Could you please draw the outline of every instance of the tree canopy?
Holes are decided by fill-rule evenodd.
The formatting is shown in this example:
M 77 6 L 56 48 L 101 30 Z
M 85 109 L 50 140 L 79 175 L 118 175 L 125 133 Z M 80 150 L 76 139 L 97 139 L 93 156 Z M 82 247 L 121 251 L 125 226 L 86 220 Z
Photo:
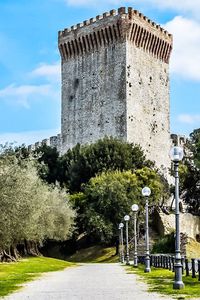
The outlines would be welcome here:
M 194 163 L 197 168 L 200 168 L 200 127 L 199 129 L 195 129 L 190 135 L 190 141 L 189 146 L 190 144 L 190 149 L 192 150 L 193 154 Z
M 0 209 L 1 213 L 0 224 L 0 258 L 3 257 L 3 253 L 6 251 L 10 251 L 10 248 L 24 242 L 24 240 L 40 243 L 47 239 L 63 240 L 68 238 L 72 232 L 73 228 L 75 214 L 70 205 L 65 191 L 62 191 L 59 187 L 51 186 L 45 183 L 38 175 L 35 159 L 30 157 L 26 159 L 22 159 L 6 151 L 0 155 Z
M 130 211 L 130 207 L 134 200 L 138 204 L 141 200 L 141 190 L 146 184 L 152 188 L 152 198 L 157 204 L 159 200 L 166 198 L 164 197 L 168 192 L 167 188 L 168 186 L 163 177 L 159 175 L 157 170 L 153 170 L 154 164 L 150 161 L 146 160 L 144 153 L 140 146 L 132 144 L 110 137 L 106 137 L 89 145 L 82 145 L 78 144 L 62 156 L 59 157 L 55 151 L 49 150 L 49 146 L 41 147 L 37 150 L 40 154 L 40 161 L 43 165 L 40 171 L 41 177 L 49 182 L 54 182 L 59 181 L 61 185 L 69 188 L 71 202 L 73 206 L 77 211 L 77 216 L 76 220 L 77 228 L 77 235 L 87 231 L 89 236 L 101 241 L 112 241 L 116 238 L 117 226 L 124 214 Z M 55 168 L 52 178 L 50 170 Z M 142 211 L 144 205 L 140 205 Z
M 161 199 L 161 195 L 166 194 L 164 195 L 168 196 L 165 192 L 165 187 L 160 179 L 160 176 L 154 171 L 145 166 L 144 168 L 136 170 L 133 174 L 131 171 L 112 171 L 104 172 L 90 179 L 87 185 L 85 185 L 84 192 L 77 193 L 71 196 L 71 200 L 78 213 L 77 226 L 79 223 L 79 228 L 80 232 L 85 232 L 93 238 L 101 241 L 112 242 L 118 237 L 118 224 L 122 221 L 125 214 L 130 214 L 131 210 L 131 205 L 136 202 L 140 208 L 140 212 L 144 210 L 145 201 L 141 194 L 141 191 L 144 186 L 148 184 L 152 191 L 150 199 L 150 205 L 157 205 Z
M 182 197 L 187 205 L 188 207 L 188 211 L 194 214 L 200 215 L 200 129 L 195 129 L 190 135 L 190 140 L 188 140 L 186 147 L 186 158 L 184 161 L 184 165 L 180 167 L 181 191 Z M 187 157 L 187 153 L 189 153 L 189 157 Z
M 131 144 L 111 137 L 105 137 L 105 138 L 94 143 L 89 145 L 85 145 L 81 146 L 78 144 L 73 148 L 68 150 L 66 154 L 61 157 L 61 163 L 63 172 L 63 181 L 65 181 L 68 187 L 71 192 L 76 192 L 81 191 L 82 184 L 87 183 L 89 179 L 103 172 L 110 170 L 117 170 L 122 171 L 131 170 L 135 170 L 144 166 L 151 166 L 153 163 L 145 159 L 145 156 L 140 146 Z

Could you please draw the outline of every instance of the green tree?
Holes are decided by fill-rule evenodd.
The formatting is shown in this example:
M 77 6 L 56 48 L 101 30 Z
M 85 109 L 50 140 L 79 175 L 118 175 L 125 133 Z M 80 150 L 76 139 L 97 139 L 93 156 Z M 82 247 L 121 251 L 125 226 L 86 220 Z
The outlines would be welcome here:
M 189 139 L 186 145 L 186 160 L 185 158 L 184 163 L 180 168 L 180 184 L 182 197 L 187 205 L 188 207 L 188 211 L 194 214 L 199 215 L 200 215 L 200 129 L 195 129 L 190 135 L 190 141 Z
M 39 175 L 40 175 L 42 179 L 46 180 L 49 184 L 53 183 L 54 184 L 61 181 L 60 174 L 60 166 L 59 153 L 55 147 L 51 147 L 44 144 L 36 149 L 33 153 L 37 154 L 39 165 Z
M 199 167 L 200 169 L 200 127 L 199 129 L 195 129 L 190 135 L 190 139 L 189 146 L 190 149 L 193 153 L 194 159 L 194 163 L 198 169 Z
M 81 191 L 81 187 L 83 183 L 87 183 L 89 179 L 99 174 L 108 170 L 118 170 L 120 171 L 133 170 L 133 171 L 144 166 L 151 166 L 154 164 L 151 162 L 146 160 L 143 152 L 140 146 L 121 141 L 115 138 L 111 138 L 105 137 L 105 138 L 94 143 L 93 144 L 81 146 L 78 144 L 72 149 L 68 150 L 68 151 L 61 159 L 63 179 L 67 184 L 71 192 Z
M 156 205 L 159 203 L 161 196 L 164 192 L 167 198 L 168 195 L 165 192 L 165 188 L 159 175 L 154 171 L 145 166 L 144 168 L 137 170 L 133 173 L 130 171 L 108 171 L 90 179 L 88 183 L 85 187 L 84 192 L 75 194 L 71 196 L 71 200 L 78 213 L 77 222 L 80 232 L 85 232 L 90 236 L 101 242 L 112 243 L 118 239 L 118 224 L 122 221 L 125 214 L 129 214 L 133 203 L 137 203 L 140 208 L 140 213 L 142 213 L 145 204 L 145 200 L 141 195 L 141 191 L 144 186 L 148 184 L 152 191 L 150 199 L 150 205 Z
M 11 151 L 5 151 L 0 156 L 0 208 L 1 212 L 0 227 L 0 260 L 16 258 L 17 254 L 16 248 L 18 244 L 23 244 L 28 254 L 38 254 L 37 244 L 49 238 L 63 240 L 69 237 L 73 228 L 74 212 L 69 204 L 68 197 L 65 192 L 58 187 L 50 186 L 39 178 L 35 159 L 31 158 L 23 159 L 16 157 Z
M 200 169 L 196 167 L 193 163 L 189 162 L 187 162 L 187 171 L 182 178 L 182 197 L 187 205 L 188 207 L 188 211 L 196 215 L 200 215 Z

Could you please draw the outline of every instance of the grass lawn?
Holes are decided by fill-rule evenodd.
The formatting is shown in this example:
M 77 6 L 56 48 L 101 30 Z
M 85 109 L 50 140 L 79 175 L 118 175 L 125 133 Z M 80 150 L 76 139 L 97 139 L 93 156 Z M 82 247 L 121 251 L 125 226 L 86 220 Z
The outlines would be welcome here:
M 35 278 L 39 276 L 44 272 L 56 271 L 61 270 L 67 267 L 74 265 L 73 263 L 68 262 L 56 259 L 49 258 L 43 257 L 31 258 L 23 259 L 17 262 L 11 263 L 0 263 L 0 296 L 4 296 L 7 295 L 15 290 L 19 289 L 22 284 Z
M 113 247 L 103 248 L 102 246 L 98 245 L 97 246 L 93 246 L 85 249 L 81 249 L 81 250 L 76 252 L 76 253 L 69 257 L 67 257 L 67 260 L 73 262 L 93 263 L 114 263 L 119 261 L 118 255 L 117 257 L 115 254 L 115 248 Z
M 151 269 L 151 273 L 144 273 L 144 265 L 139 265 L 139 267 L 138 268 L 128 267 L 127 268 L 128 273 L 134 273 L 139 275 L 141 280 L 146 282 L 148 285 L 149 291 L 158 293 L 170 296 L 174 299 L 188 299 L 195 298 L 200 299 L 200 283 L 197 278 L 191 278 L 191 276 L 187 277 L 183 274 L 183 281 L 185 285 L 185 288 L 181 290 L 173 290 L 173 286 L 174 274 L 173 272 L 165 269 L 161 269 L 152 267 Z

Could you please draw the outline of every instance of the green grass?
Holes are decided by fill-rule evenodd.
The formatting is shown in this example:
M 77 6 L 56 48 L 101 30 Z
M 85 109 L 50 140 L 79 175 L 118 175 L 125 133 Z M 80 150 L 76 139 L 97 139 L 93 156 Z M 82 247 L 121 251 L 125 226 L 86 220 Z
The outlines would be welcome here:
M 66 259 L 69 261 L 74 262 L 93 263 L 113 263 L 118 262 L 118 256 L 115 255 L 115 249 L 114 247 L 104 248 L 101 246 L 94 246 L 84 249 L 82 249 Z
M 43 257 L 38 257 L 36 258 L 30 258 L 24 259 L 20 261 L 12 263 L 0 263 L 0 296 L 4 296 L 9 294 L 14 291 L 20 288 L 22 284 L 35 278 L 39 276 L 44 272 L 57 271 L 73 265 L 72 263 L 56 259 L 49 258 Z
M 139 268 L 127 267 L 128 273 L 134 273 L 139 275 L 141 280 L 143 281 L 145 280 L 148 285 L 148 290 L 152 292 L 156 292 L 162 294 L 170 296 L 174 299 L 188 299 L 195 298 L 200 299 L 200 283 L 197 278 L 191 278 L 191 276 L 187 277 L 183 274 L 183 281 L 185 285 L 185 288 L 181 290 L 174 290 L 173 287 L 174 273 L 171 271 L 165 269 L 161 269 L 152 267 L 151 269 L 151 273 L 144 273 L 144 265 L 139 265 Z

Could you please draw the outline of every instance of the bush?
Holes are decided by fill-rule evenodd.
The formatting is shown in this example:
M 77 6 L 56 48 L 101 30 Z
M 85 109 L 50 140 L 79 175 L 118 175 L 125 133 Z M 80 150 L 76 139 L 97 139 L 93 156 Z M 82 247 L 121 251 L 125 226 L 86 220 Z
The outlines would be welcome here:
M 174 232 L 173 232 L 169 234 L 164 236 L 164 237 L 158 240 L 153 246 L 152 253 L 174 253 L 175 251 L 175 243 Z

